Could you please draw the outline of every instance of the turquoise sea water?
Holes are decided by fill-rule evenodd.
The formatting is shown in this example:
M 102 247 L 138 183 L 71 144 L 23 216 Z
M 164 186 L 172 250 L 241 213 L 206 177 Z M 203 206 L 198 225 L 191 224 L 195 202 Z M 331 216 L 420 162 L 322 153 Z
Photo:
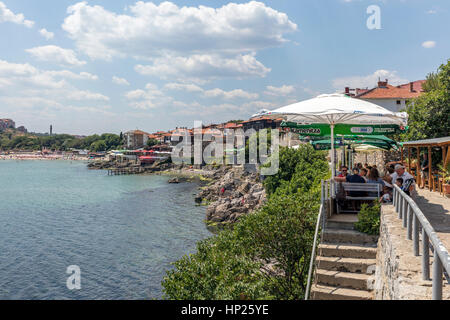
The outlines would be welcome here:
M 167 183 L 168 177 L 135 175 L 125 176 L 107 176 L 105 171 L 88 170 L 84 162 L 56 161 L 8 161 L 0 161 L 0 299 L 135 299 L 162 298 L 161 281 L 170 264 L 185 254 L 195 251 L 196 242 L 211 235 L 204 225 L 205 209 L 194 205 L 194 195 L 197 191 L 197 185 L 192 183 L 172 185 Z M 70 265 L 79 265 L 81 272 L 81 290 L 71 290 L 66 288 L 66 268 Z

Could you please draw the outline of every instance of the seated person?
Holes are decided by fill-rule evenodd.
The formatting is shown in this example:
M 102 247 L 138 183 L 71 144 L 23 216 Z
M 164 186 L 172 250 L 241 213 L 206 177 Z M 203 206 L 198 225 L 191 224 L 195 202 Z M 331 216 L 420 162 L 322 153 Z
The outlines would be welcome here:
M 392 192 L 392 185 L 386 182 L 383 188 L 383 195 L 380 199 L 380 203 L 388 203 L 392 202 L 393 195 Z
M 346 166 L 342 166 L 340 169 L 340 173 L 334 178 L 335 181 L 340 182 L 346 182 L 346 178 L 349 174 L 348 173 L 348 168 Z
M 373 166 L 369 173 L 367 177 L 367 183 L 374 184 L 378 184 L 379 191 L 383 190 L 384 184 L 383 180 L 379 177 L 379 173 L 377 169 L 374 167 Z M 370 191 L 369 196 L 376 197 L 380 194 L 377 192 L 371 192 Z
M 346 182 L 353 183 L 365 183 L 365 182 L 364 178 L 360 176 L 360 171 L 356 166 L 352 171 L 353 174 L 346 177 Z
M 410 196 L 410 193 L 409 188 L 412 182 L 411 180 L 405 181 L 404 182 L 403 178 L 397 178 L 396 182 L 397 186 L 399 186 L 402 191 L 409 196 Z
M 368 172 L 367 169 L 363 168 L 361 169 L 360 170 L 360 175 L 365 181 L 366 183 L 368 179 L 367 180 L 367 176 Z
M 414 177 L 406 171 L 404 166 L 399 164 L 398 163 L 395 167 L 395 171 L 392 175 L 392 181 L 396 183 L 398 178 L 402 178 L 403 182 L 402 185 L 403 191 L 407 190 L 408 191 L 410 195 L 414 197 L 415 191 L 415 184 Z
M 339 173 L 338 177 L 347 177 L 349 175 L 348 171 L 348 167 L 344 166 L 342 166 L 340 170 L 340 175 Z
M 352 171 L 353 174 L 346 177 L 346 182 L 351 183 L 365 183 L 365 181 L 363 177 L 361 177 L 359 173 L 360 173 L 358 168 L 356 166 Z M 356 197 L 362 197 L 366 196 L 366 192 L 362 191 L 350 191 L 349 194 L 349 196 Z

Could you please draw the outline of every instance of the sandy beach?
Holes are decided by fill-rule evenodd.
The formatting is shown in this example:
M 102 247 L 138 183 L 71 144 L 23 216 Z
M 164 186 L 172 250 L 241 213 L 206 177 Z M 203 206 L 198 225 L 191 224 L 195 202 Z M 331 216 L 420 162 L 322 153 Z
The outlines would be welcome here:
M 68 160 L 81 161 L 85 161 L 89 160 L 89 158 L 85 156 L 74 155 L 70 154 L 47 154 L 35 153 L 29 152 L 31 153 L 18 153 L 4 154 L 0 154 L 0 160 Z

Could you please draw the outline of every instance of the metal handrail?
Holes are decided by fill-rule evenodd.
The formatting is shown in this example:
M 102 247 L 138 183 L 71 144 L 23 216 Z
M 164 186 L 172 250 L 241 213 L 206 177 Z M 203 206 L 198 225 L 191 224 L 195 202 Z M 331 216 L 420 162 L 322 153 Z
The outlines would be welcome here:
M 326 199 L 328 199 L 328 182 L 324 182 L 322 179 L 321 186 L 321 203 L 315 229 L 314 239 L 311 256 L 310 260 L 310 264 L 308 272 L 307 285 L 305 295 L 305 300 L 309 299 L 312 277 L 316 252 L 318 235 L 320 227 L 321 221 L 323 221 L 322 225 L 322 229 L 324 228 L 325 220 L 324 216 L 325 206 Z
M 419 256 L 419 225 L 422 229 L 422 274 L 424 280 L 430 280 L 429 259 L 430 241 L 434 250 L 432 282 L 432 300 L 442 300 L 443 268 L 450 275 L 450 256 L 447 250 L 430 223 L 421 210 L 413 200 L 396 185 L 394 185 L 393 196 L 393 204 L 395 209 L 398 214 L 399 219 L 402 219 L 402 224 L 403 228 L 407 228 L 407 239 L 413 240 L 413 250 L 415 256 Z

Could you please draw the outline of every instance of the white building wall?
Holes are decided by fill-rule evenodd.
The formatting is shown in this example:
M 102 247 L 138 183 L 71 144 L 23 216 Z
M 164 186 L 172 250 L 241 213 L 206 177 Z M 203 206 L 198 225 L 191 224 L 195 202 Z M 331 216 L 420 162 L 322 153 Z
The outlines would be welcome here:
M 399 112 L 405 109 L 406 109 L 406 99 L 365 99 L 361 98 L 361 100 L 364 100 L 378 105 L 390 111 L 395 112 Z M 400 104 L 397 104 L 397 101 L 400 101 Z

